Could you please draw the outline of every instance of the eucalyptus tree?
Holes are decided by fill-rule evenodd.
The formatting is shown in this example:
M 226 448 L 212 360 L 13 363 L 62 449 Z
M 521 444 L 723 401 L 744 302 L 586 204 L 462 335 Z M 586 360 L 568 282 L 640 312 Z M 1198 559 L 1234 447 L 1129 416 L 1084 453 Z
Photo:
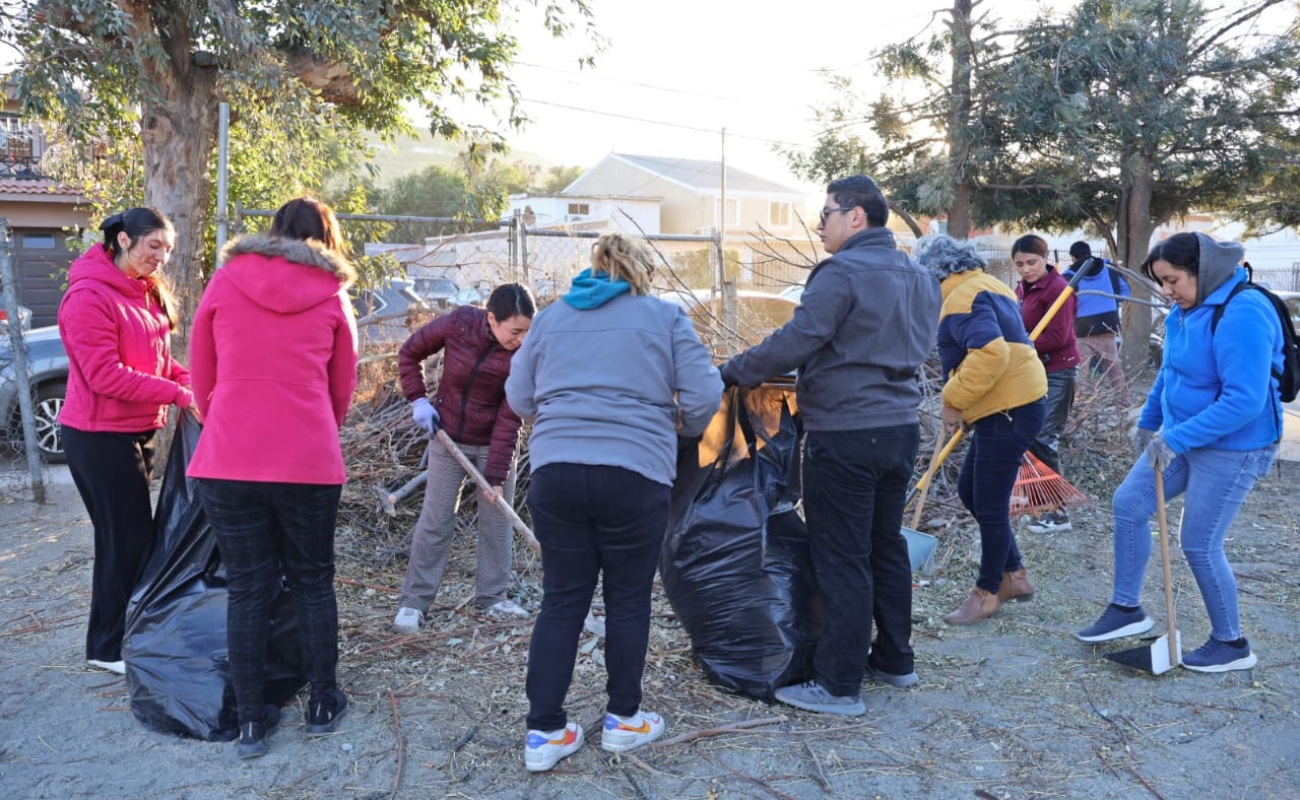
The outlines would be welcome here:
M 194 302 L 200 279 L 201 233 L 211 211 L 209 187 L 217 134 L 219 101 L 229 100 L 239 122 L 264 131 L 274 126 L 285 135 L 256 139 L 267 164 L 299 163 L 315 157 L 321 127 L 391 131 L 407 128 L 408 103 L 420 103 L 435 135 L 478 135 L 489 149 L 503 149 L 499 131 L 461 122 L 458 103 L 479 103 L 498 110 L 507 126 L 523 121 L 507 71 L 518 44 L 508 27 L 532 7 L 540 7 L 544 23 L 556 36 L 592 22 L 587 0 L 458 0 L 339 0 L 327 2 L 160 0 L 148 3 L 131 0 L 25 0 L 5 4 L 0 37 L 21 54 L 19 91 L 29 114 L 59 123 L 73 141 L 94 142 L 126 132 L 141 138 L 143 165 L 143 203 L 159 208 L 175 221 L 178 237 L 171 270 L 187 303 Z M 281 190 L 293 191 L 297 186 L 282 180 Z
M 1300 49 L 1292 0 L 1257 0 L 1213 6 L 1194 0 L 1084 0 L 1063 24 L 1042 17 L 1019 32 L 1015 53 L 989 76 L 998 98 L 976 122 L 987 134 L 998 159 L 991 163 L 984 189 L 992 202 L 984 210 L 990 217 L 1045 228 L 1065 229 L 1084 224 L 1109 237 L 1111 250 L 1126 265 L 1135 266 L 1145 258 L 1155 227 L 1195 210 L 1234 211 L 1269 181 L 1269 175 L 1293 162 L 1300 116 Z M 1125 321 L 1125 364 L 1134 369 L 1143 357 L 1151 320 L 1148 314 L 1128 314 Z

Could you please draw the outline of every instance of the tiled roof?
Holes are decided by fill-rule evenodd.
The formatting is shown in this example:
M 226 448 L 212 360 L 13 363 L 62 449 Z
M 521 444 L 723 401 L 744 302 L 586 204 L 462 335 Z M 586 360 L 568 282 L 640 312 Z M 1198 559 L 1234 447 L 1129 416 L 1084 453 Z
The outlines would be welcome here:
M 612 153 L 618 158 L 665 177 L 698 189 L 719 190 L 721 185 L 721 163 L 717 161 L 635 155 L 619 153 Z M 728 164 L 726 172 L 728 190 L 773 193 L 802 194 L 798 190 L 738 169 Z
M 80 192 L 49 179 L 24 179 L 0 178 L 0 195 L 27 195 L 54 196 L 72 198 L 80 198 Z

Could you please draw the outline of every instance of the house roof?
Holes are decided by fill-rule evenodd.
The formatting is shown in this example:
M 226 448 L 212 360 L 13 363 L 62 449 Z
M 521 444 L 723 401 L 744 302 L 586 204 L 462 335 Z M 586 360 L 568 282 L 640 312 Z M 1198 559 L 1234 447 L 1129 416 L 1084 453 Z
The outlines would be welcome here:
M 721 162 L 717 161 L 612 153 L 611 156 L 698 190 L 717 191 L 721 189 Z M 727 187 L 728 191 L 775 193 L 802 195 L 800 191 L 728 165 L 726 169 Z
M 7 196 L 20 195 L 46 197 L 52 199 L 78 199 L 82 196 L 80 192 L 49 179 L 34 179 L 0 178 L 0 196 Z

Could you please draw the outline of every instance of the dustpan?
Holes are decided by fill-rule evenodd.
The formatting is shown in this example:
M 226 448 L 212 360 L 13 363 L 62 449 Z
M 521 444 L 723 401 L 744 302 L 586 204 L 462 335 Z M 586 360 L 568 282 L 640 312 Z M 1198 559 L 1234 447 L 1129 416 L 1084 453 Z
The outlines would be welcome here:
M 1181 639 L 1176 624 L 1171 572 L 1169 537 L 1163 477 L 1159 464 L 1154 466 L 1163 579 L 1167 618 L 1167 632 L 1144 646 L 1107 654 L 1106 658 L 1127 667 L 1157 675 L 1167 672 L 1181 663 Z
M 910 564 L 912 572 L 920 572 L 925 575 L 933 575 L 935 569 L 934 556 L 938 542 L 937 537 L 904 526 L 901 531 L 907 543 Z

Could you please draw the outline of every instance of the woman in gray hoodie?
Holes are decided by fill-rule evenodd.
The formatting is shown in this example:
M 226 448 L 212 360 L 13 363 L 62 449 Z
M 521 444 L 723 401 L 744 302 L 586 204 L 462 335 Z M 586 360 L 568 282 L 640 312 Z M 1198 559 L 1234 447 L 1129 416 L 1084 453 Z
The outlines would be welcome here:
M 594 243 L 591 268 L 577 275 L 569 292 L 537 315 L 527 339 L 515 355 L 506 385 L 507 402 L 522 418 L 536 417 L 529 444 L 532 475 L 527 501 L 542 550 L 544 595 L 530 645 L 526 690 L 530 704 L 524 759 L 528 771 L 546 771 L 582 746 L 583 728 L 568 720 L 563 704 L 572 676 L 580 632 L 598 580 L 602 577 L 607 621 L 606 656 L 608 701 L 601 739 L 602 749 L 617 753 L 653 741 L 665 730 L 661 716 L 641 710 L 641 683 L 648 640 L 652 581 L 668 519 L 671 486 L 675 476 L 677 436 L 700 436 L 721 403 L 722 381 L 707 350 L 681 307 L 650 295 L 654 256 L 642 242 L 621 234 L 606 234 Z

